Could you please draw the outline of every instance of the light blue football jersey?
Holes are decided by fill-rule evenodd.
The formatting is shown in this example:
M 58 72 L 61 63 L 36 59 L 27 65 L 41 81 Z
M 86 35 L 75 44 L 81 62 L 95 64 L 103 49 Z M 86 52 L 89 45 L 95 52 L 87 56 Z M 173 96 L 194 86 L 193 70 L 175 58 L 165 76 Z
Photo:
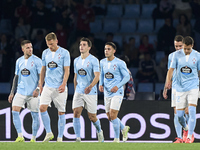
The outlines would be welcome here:
M 189 91 L 193 89 L 199 89 L 199 83 L 198 72 L 200 68 L 200 53 L 194 50 L 190 53 L 188 60 L 187 61 L 186 56 L 183 49 L 180 50 L 175 52 L 173 56 L 172 61 L 170 68 L 176 68 L 177 75 L 176 86 L 176 91 L 180 92 L 184 92 Z
M 42 65 L 45 66 L 46 66 L 45 85 L 45 86 L 53 88 L 59 88 L 63 81 L 64 71 L 64 66 L 70 66 L 70 56 L 69 51 L 61 47 L 59 47 L 55 53 L 50 50 L 49 48 L 43 51 L 42 58 Z
M 95 77 L 94 72 L 100 72 L 99 63 L 98 59 L 92 55 L 90 54 L 86 59 L 82 59 L 81 56 L 77 57 L 74 61 L 74 73 L 78 74 L 77 75 L 77 85 L 75 91 L 78 93 L 84 94 L 84 92 L 85 88 L 89 86 L 92 82 L 94 78 Z M 89 95 L 97 95 L 97 86 L 95 85 L 92 89 Z
M 17 59 L 15 69 L 15 74 L 18 75 L 18 80 L 17 93 L 27 96 L 31 96 L 38 85 L 40 71 L 41 71 L 42 64 L 42 60 L 36 56 L 34 54 L 27 59 L 27 63 L 25 63 L 25 59 L 24 56 L 21 57 Z
M 105 97 L 122 96 L 124 95 L 124 91 L 123 86 L 125 84 L 130 80 L 130 76 L 127 68 L 126 63 L 118 58 L 115 57 L 112 61 L 108 61 L 107 58 L 102 59 L 100 62 L 100 67 L 101 71 L 100 76 L 100 82 L 99 84 L 104 86 L 104 95 Z M 111 89 L 116 86 L 118 87 L 118 91 L 116 93 L 112 93 L 111 90 Z
M 172 83 L 172 88 L 175 89 L 176 85 L 176 70 L 175 68 L 173 72 Z M 170 54 L 168 57 L 168 68 L 169 70 L 172 60 L 172 58 L 174 54 L 176 51 L 171 53 Z

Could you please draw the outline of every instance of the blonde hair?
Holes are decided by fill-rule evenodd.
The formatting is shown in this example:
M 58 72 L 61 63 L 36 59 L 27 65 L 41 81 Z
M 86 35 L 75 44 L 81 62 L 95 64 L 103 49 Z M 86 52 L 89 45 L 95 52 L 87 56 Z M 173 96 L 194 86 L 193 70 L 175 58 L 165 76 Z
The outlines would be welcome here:
M 45 38 L 47 42 L 48 41 L 53 40 L 57 40 L 57 37 L 55 33 L 54 32 L 50 32 L 52 33 L 47 34 Z

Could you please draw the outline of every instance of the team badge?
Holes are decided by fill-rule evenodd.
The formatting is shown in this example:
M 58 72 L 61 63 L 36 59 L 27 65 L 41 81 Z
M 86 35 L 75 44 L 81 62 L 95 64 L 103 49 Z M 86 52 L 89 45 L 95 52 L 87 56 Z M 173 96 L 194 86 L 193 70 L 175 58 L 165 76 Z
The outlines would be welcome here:
M 35 65 L 34 64 L 33 60 L 31 63 L 31 66 Z
M 192 59 L 193 63 L 194 64 L 195 64 L 196 60 L 195 58 Z
M 62 58 L 61 57 L 60 53 L 58 56 L 58 59 Z
M 114 70 L 118 67 L 116 65 L 113 66 Z

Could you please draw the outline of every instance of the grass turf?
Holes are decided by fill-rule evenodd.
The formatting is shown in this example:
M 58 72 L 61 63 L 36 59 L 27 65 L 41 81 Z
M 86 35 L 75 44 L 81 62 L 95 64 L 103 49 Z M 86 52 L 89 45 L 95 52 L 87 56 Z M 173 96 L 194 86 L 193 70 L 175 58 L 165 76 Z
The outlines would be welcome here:
M 58 143 L 54 142 L 46 143 L 39 142 L 33 143 L 26 142 L 22 143 L 6 142 L 0 142 L 0 150 L 195 150 L 200 149 L 200 143 L 185 144 L 185 143 L 178 144 L 172 143 L 93 143 L 87 142 L 83 143 L 68 142 Z

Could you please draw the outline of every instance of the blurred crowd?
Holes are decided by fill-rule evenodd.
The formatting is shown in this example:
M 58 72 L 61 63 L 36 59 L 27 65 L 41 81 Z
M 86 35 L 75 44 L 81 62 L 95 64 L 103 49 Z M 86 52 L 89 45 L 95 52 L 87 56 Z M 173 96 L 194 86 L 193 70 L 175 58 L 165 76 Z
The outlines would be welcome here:
M 173 45 L 175 35 L 192 36 L 195 40 L 195 49 L 200 50 L 200 42 L 196 39 L 200 39 L 200 0 L 192 0 L 190 1 L 184 0 L 106 0 L 1 0 L 0 5 L 0 82 L 7 82 L 11 81 L 11 74 L 14 74 L 14 67 L 16 59 L 23 55 L 20 45 L 20 42 L 25 39 L 29 39 L 33 44 L 34 54 L 41 58 L 43 50 L 47 48 L 44 38 L 46 34 L 52 31 L 56 33 L 59 43 L 59 45 L 69 50 L 72 61 L 72 68 L 73 66 L 73 59 L 80 55 L 79 50 L 79 39 L 84 36 L 89 38 L 93 44 L 91 51 L 91 53 L 99 59 L 104 58 L 104 44 L 109 41 L 113 41 L 116 33 L 108 32 L 103 39 L 98 38 L 95 33 L 90 33 L 90 23 L 95 21 L 96 16 L 105 16 L 107 11 L 106 9 L 98 6 L 113 4 L 119 5 L 130 4 L 137 4 L 141 5 L 150 3 L 157 4 L 157 6 L 152 13 L 152 18 L 155 24 L 157 19 L 164 19 L 165 21 L 164 25 L 156 32 L 157 39 L 151 43 L 150 42 L 148 34 L 140 34 L 140 39 L 139 46 L 136 42 L 134 35 L 129 37 L 128 41 L 124 40 L 120 43 L 115 42 L 117 49 L 116 55 L 127 55 L 130 60 L 128 66 L 138 68 L 135 78 L 139 82 L 163 82 L 167 71 L 167 58 L 169 54 L 175 50 Z M 155 61 L 157 51 L 163 51 L 165 54 L 158 64 Z M 178 24 L 174 28 L 173 23 L 173 19 L 178 19 Z M 195 20 L 193 27 L 191 24 L 191 19 Z

